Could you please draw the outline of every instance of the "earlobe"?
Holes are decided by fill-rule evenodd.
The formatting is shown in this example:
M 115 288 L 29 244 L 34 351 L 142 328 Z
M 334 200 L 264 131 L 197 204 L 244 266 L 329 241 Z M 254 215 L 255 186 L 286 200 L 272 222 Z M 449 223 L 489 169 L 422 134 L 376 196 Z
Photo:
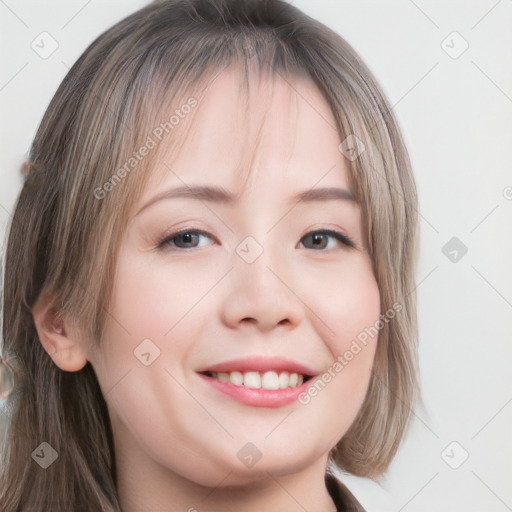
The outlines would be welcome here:
M 77 335 L 72 334 L 72 330 L 67 328 L 65 320 L 59 317 L 57 310 L 53 307 L 49 296 L 42 294 L 32 308 L 32 315 L 39 339 L 42 345 L 57 366 L 62 370 L 72 372 L 81 370 L 87 363 L 87 359 L 82 342 Z

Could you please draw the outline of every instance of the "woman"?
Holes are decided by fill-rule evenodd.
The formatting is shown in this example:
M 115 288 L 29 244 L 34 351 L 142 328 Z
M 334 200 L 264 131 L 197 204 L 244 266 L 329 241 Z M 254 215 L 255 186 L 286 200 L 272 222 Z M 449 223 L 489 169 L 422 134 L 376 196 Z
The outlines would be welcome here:
M 166 0 L 153 3 L 114 26 L 92 43 L 65 78 L 42 120 L 26 166 L 28 175 L 13 218 L 6 256 L 2 355 L 16 376 L 0 491 L 3 510 L 124 510 L 363 510 L 357 500 L 333 475 L 335 467 L 375 479 L 387 469 L 405 430 L 416 393 L 416 308 L 413 290 L 416 253 L 416 191 L 406 150 L 381 88 L 351 47 L 336 34 L 281 0 Z

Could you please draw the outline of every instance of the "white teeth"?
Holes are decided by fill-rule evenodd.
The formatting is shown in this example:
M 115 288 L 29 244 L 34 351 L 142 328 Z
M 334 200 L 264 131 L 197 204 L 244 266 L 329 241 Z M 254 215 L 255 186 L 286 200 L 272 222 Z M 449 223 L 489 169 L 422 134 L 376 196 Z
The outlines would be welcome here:
M 273 371 L 268 371 L 263 374 L 263 376 L 261 382 L 261 386 L 263 389 L 274 390 L 279 389 L 279 379 L 277 373 Z
M 289 374 L 286 372 L 281 372 L 279 376 L 279 387 L 280 389 L 284 389 L 288 388 L 289 384 Z
M 244 382 L 244 376 L 239 372 L 235 371 L 230 373 L 230 379 L 229 379 L 232 384 L 238 385 L 242 385 Z
M 242 373 L 237 371 L 231 372 L 211 372 L 211 376 L 223 382 L 227 382 L 239 386 L 243 385 L 250 388 L 257 389 L 277 390 L 300 386 L 304 381 L 304 376 L 295 372 L 291 373 L 285 371 L 281 372 L 272 371 L 262 372 L 250 371 Z
M 244 374 L 244 378 L 243 382 L 246 387 L 255 388 L 261 388 L 262 386 L 262 380 L 260 374 L 257 372 L 247 372 Z

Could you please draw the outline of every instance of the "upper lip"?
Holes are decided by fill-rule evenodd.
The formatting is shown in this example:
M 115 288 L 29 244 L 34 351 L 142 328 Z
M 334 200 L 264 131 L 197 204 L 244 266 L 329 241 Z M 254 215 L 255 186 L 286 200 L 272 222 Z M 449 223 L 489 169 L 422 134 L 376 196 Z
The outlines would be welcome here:
M 254 371 L 263 372 L 275 370 L 276 371 L 286 371 L 290 373 L 294 372 L 300 374 L 307 376 L 313 376 L 317 373 L 305 365 L 289 359 L 280 357 L 272 357 L 250 356 L 252 357 L 240 358 L 226 361 L 206 367 L 198 372 L 200 373 L 209 372 L 222 372 L 229 373 L 235 371 L 245 372 L 246 371 Z

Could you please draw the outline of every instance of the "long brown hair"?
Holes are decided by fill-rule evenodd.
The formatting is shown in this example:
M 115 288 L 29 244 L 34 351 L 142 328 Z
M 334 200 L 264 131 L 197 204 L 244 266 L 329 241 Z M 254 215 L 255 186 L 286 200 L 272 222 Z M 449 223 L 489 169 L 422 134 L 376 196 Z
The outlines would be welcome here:
M 340 143 L 354 134 L 365 146 L 358 158 L 349 158 L 353 192 L 361 207 L 375 274 L 380 290 L 382 312 L 399 303 L 403 310 L 380 329 L 373 371 L 365 402 L 349 431 L 331 453 L 333 463 L 356 475 L 376 477 L 387 468 L 403 436 L 418 389 L 416 355 L 417 325 L 414 286 L 417 238 L 417 196 L 408 156 L 398 127 L 380 87 L 358 55 L 339 35 L 282 0 L 159 0 L 126 18 L 97 38 L 72 67 L 50 103 L 34 139 L 27 165 L 29 173 L 16 205 L 7 243 L 2 303 L 2 356 L 15 371 L 15 387 L 7 402 L 8 424 L 0 462 L 0 503 L 4 512 L 47 511 L 121 511 L 116 490 L 116 472 L 112 432 L 107 408 L 91 363 L 78 372 L 63 372 L 53 362 L 38 339 L 31 308 L 43 291 L 53 298 L 55 310 L 73 320 L 92 341 L 99 344 L 110 300 L 117 250 L 129 213 L 151 169 L 157 150 L 135 163 L 130 160 L 160 125 L 168 147 L 177 144 L 191 123 L 193 113 L 172 131 L 168 114 L 193 99 L 201 102 L 201 92 L 216 73 L 237 62 L 243 74 L 249 60 L 285 77 L 295 73 L 307 74 L 314 82 L 334 112 Z M 57 461 L 44 470 L 33 459 L 32 453 L 45 441 L 57 452 Z

